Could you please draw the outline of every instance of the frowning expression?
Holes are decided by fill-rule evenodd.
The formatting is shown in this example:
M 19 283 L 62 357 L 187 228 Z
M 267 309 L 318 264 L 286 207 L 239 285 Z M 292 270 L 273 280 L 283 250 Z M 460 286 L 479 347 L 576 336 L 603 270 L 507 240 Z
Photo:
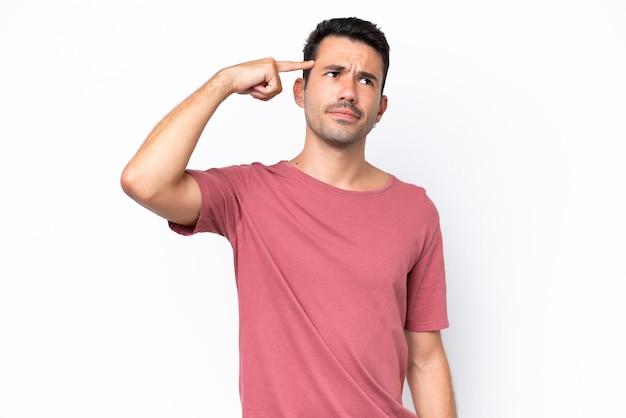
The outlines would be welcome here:
M 387 99 L 382 93 L 383 61 L 375 49 L 363 43 L 354 41 L 344 37 L 329 36 L 320 43 L 316 60 L 305 87 L 303 80 L 297 80 L 294 90 L 297 103 L 304 108 L 307 125 L 307 137 L 318 139 L 335 146 L 345 147 L 357 143 L 363 143 L 367 135 L 382 116 L 387 107 Z

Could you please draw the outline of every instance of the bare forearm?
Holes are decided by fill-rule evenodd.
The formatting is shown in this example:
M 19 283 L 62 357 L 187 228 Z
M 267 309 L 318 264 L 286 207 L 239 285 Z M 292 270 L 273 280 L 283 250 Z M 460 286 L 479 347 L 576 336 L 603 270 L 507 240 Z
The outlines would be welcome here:
M 407 378 L 411 392 L 415 408 L 419 418 L 457 418 L 456 408 L 449 366 L 445 354 L 434 359 L 422 364 L 410 364 L 407 373 Z
M 221 102 L 233 92 L 228 80 L 218 74 L 211 79 L 175 108 L 164 118 L 159 122 L 126 167 L 123 174 L 122 181 L 132 193 L 147 197 L 158 192 L 159 188 L 173 186 L 180 181 L 200 137 L 207 123 Z

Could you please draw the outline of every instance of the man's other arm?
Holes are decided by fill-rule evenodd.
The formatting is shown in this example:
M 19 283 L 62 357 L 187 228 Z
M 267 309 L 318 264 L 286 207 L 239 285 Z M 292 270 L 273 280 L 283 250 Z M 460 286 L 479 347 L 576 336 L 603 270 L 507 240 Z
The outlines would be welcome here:
M 416 411 L 419 418 L 457 418 L 456 408 L 449 365 L 444 349 L 440 331 L 424 332 L 417 332 L 405 331 L 409 351 L 407 374 L 407 379 Z

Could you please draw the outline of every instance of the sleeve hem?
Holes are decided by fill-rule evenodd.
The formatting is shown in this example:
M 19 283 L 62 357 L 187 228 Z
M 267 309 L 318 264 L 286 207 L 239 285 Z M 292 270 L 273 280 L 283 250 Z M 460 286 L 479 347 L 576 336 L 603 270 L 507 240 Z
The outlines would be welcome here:
M 417 323 L 407 322 L 404 327 L 406 331 L 420 332 L 435 331 L 441 330 L 449 327 L 449 320 L 443 320 L 441 321 L 425 323 Z

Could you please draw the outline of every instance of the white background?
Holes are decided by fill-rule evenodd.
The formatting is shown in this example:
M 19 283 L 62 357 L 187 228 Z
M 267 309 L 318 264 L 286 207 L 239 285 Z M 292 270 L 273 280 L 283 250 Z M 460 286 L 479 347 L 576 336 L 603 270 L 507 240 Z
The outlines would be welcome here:
M 441 212 L 448 271 L 450 327 L 444 334 L 462 418 L 573 417 L 623 417 L 626 365 L 624 340 L 626 257 L 625 151 L 626 123 L 626 3 L 619 1 L 344 1 L 286 2 L 135 1 L 1 1 L 0 6 L 0 189 L 0 418 L 235 417 L 240 413 L 237 382 L 237 313 L 230 247 L 224 238 L 206 234 L 188 238 L 176 236 L 163 221 L 128 199 L 119 186 L 119 173 L 157 121 L 216 71 L 237 62 L 269 56 L 299 61 L 305 37 L 320 19 L 354 15 L 380 24 L 392 47 L 388 112 L 368 139 L 368 160 L 402 179 L 425 187 Z M 285 93 L 265 104 L 243 96 L 231 97 L 215 115 L 191 163 L 194 169 L 256 161 L 270 163 L 296 155 L 302 144 L 305 122 L 289 91 L 297 73 L 284 76 Z

